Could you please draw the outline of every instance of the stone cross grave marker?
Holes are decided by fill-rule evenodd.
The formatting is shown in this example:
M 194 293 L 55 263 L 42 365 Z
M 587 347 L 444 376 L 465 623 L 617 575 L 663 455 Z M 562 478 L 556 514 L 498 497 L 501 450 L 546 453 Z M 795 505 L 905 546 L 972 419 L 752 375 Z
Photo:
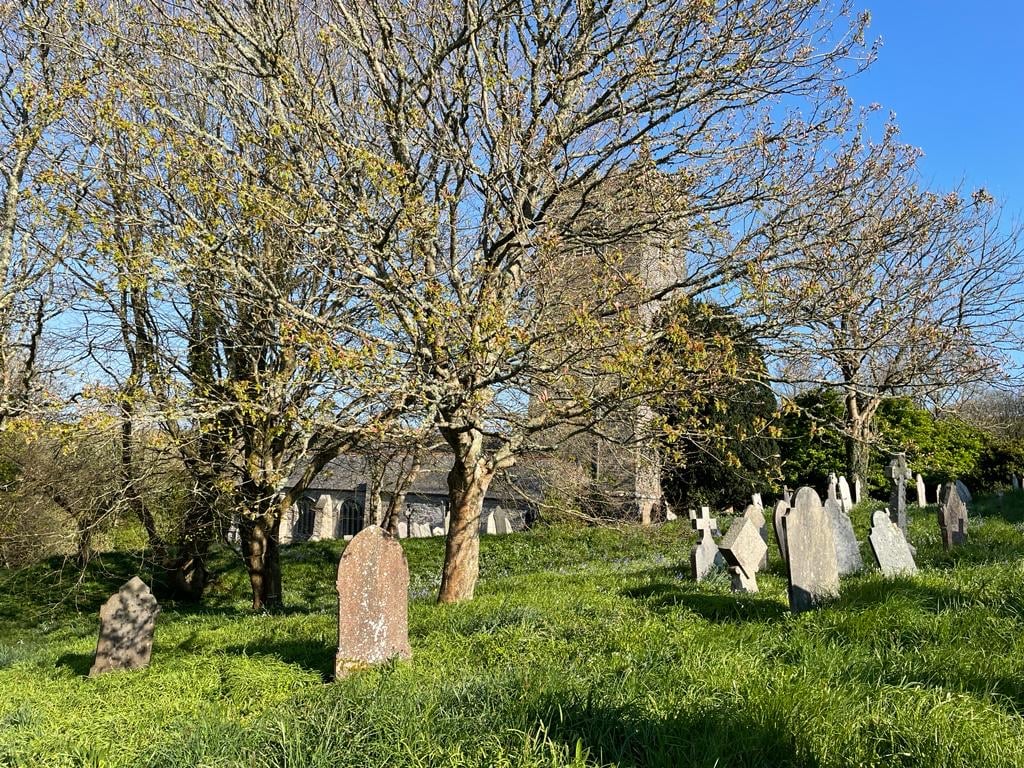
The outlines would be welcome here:
M 955 484 L 947 484 L 944 496 L 940 501 L 937 515 L 943 543 L 945 549 L 949 549 L 956 545 L 966 544 L 967 537 L 968 510 Z
M 802 487 L 797 491 L 792 508 L 783 518 L 788 556 L 787 568 L 789 583 L 789 600 L 791 610 L 795 613 L 811 609 L 839 595 L 839 573 L 832 527 L 819 496 L 812 488 Z
M 790 509 L 789 503 L 784 499 L 778 501 L 773 512 L 773 526 L 781 558 L 786 563 L 788 558 L 784 524 L 783 519 Z
M 902 532 L 892 521 L 887 510 L 880 510 L 873 513 L 869 541 L 872 551 L 882 573 L 888 577 L 897 576 L 903 574 L 912 575 L 917 573 L 917 569 L 910 546 Z
M 762 570 L 766 568 L 768 563 L 767 555 L 768 535 L 767 524 L 763 507 L 752 504 L 745 509 L 743 517 L 747 519 L 754 525 L 755 529 L 765 544 L 765 549 L 758 564 L 758 569 Z
M 754 523 L 744 516 L 735 519 L 720 545 L 721 552 L 729 566 L 730 573 L 732 577 L 732 590 L 738 592 L 758 592 L 756 573 L 763 558 L 767 547 Z
M 916 487 L 917 503 L 919 507 L 924 507 L 927 505 L 926 490 L 925 484 L 922 476 L 919 472 L 916 476 Z
M 845 476 L 840 475 L 838 481 L 839 500 L 842 506 L 843 511 L 849 513 L 853 507 L 853 499 L 852 499 L 850 486 Z
M 855 573 L 863 569 L 863 562 L 851 519 L 844 510 L 840 501 L 830 498 L 824 502 L 824 510 L 830 521 L 837 560 L 838 571 L 841 576 Z
M 377 526 L 369 526 L 357 534 L 345 548 L 340 559 L 337 574 L 338 608 L 338 648 L 335 665 L 335 678 L 339 679 L 359 669 L 385 662 L 392 658 L 407 659 L 412 655 L 408 635 L 408 597 L 409 575 L 407 562 L 400 543 Z
M 906 537 L 907 530 L 906 495 L 906 483 L 910 479 L 911 474 L 906 462 L 906 457 L 904 453 L 900 452 L 892 454 L 892 459 L 886 470 L 886 475 L 893 485 L 890 500 L 890 513 L 894 522 L 898 525 Z
M 104 603 L 100 610 L 100 627 L 94 662 L 89 673 L 90 678 L 110 671 L 139 669 L 148 666 L 151 656 L 156 617 L 160 608 L 150 588 L 136 575 L 126 583 Z
M 714 533 L 718 532 L 717 521 L 709 516 L 710 512 L 709 507 L 701 507 L 701 513 L 699 517 L 694 511 L 690 510 L 691 525 L 697 533 L 697 543 L 691 551 L 690 561 L 692 575 L 695 581 L 702 581 L 713 571 L 717 568 L 724 567 L 725 561 L 713 537 Z

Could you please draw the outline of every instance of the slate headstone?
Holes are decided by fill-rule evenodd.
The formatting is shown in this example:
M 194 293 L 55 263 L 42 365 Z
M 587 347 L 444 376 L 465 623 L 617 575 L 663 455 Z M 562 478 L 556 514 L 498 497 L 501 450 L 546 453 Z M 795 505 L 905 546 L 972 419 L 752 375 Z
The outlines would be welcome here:
M 926 490 L 925 484 L 922 476 L 919 472 L 916 476 L 916 487 L 917 503 L 919 507 L 924 507 L 927 505 Z
M 839 574 L 832 526 L 818 495 L 812 488 L 804 487 L 797 491 L 792 507 L 783 519 L 788 557 L 787 566 L 790 608 L 794 613 L 809 610 L 839 595 Z
M 902 532 L 892 521 L 887 511 L 880 510 L 873 513 L 869 541 L 872 551 L 882 573 L 888 577 L 905 574 L 912 575 L 917 573 L 917 569 L 910 546 Z
M 968 488 L 961 480 L 957 479 L 954 483 L 959 493 L 962 500 L 966 503 L 972 502 L 972 494 Z
M 773 527 L 775 534 L 781 559 L 786 562 L 788 558 L 784 524 L 783 519 L 790 509 L 788 502 L 783 499 L 778 502 L 775 507 L 773 513 Z
M 768 533 L 764 510 L 763 507 L 752 504 L 745 509 L 743 517 L 749 520 L 754 526 L 765 545 L 765 549 L 758 564 L 758 569 L 762 570 L 766 568 L 768 563 L 767 557 Z
M 691 521 L 691 525 L 697 533 L 697 543 L 691 551 L 690 561 L 691 565 L 691 574 L 695 581 L 702 581 L 717 568 L 724 567 L 725 561 L 711 533 L 718 530 L 717 521 L 709 516 L 709 507 L 702 507 L 700 517 L 693 513 Z
M 767 547 L 754 523 L 746 516 L 735 519 L 720 545 L 721 552 L 729 566 L 732 579 L 732 590 L 739 592 L 758 592 L 756 573 L 763 558 Z
M 833 499 L 827 499 L 824 503 L 824 508 L 831 524 L 839 574 L 844 575 L 855 573 L 863 569 L 863 562 L 859 546 L 850 517 L 844 510 L 840 501 Z
M 407 562 L 400 543 L 378 526 L 369 526 L 356 535 L 346 547 L 340 559 L 337 573 L 338 609 L 338 648 L 335 665 L 335 678 L 339 679 L 359 669 L 385 662 L 392 658 L 407 659 L 412 655 L 408 635 L 408 597 L 409 575 Z
M 943 497 L 940 501 L 937 516 L 944 548 L 948 549 L 967 542 L 967 533 L 968 513 L 966 505 L 959 492 L 956 484 L 946 484 L 946 489 Z
M 100 627 L 94 662 L 89 673 L 90 678 L 110 671 L 139 669 L 148 666 L 151 656 L 156 617 L 160 608 L 150 589 L 137 575 L 131 579 L 106 601 L 100 610 Z
M 838 486 L 839 500 L 845 513 L 849 514 L 853 507 L 853 501 L 850 486 L 845 476 L 840 476 L 838 480 Z
M 907 530 L 906 493 L 906 483 L 910 479 L 911 474 L 906 462 L 906 457 L 904 453 L 900 452 L 892 454 L 892 459 L 886 469 L 886 475 L 892 483 L 892 489 L 890 499 L 890 513 L 894 522 L 898 525 L 906 537 Z

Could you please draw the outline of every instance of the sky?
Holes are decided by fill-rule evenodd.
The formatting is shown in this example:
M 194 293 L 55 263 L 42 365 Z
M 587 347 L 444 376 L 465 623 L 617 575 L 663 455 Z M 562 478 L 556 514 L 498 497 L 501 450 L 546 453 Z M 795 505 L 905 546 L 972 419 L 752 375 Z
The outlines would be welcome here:
M 962 183 L 968 190 L 983 186 L 1005 204 L 1005 211 L 1014 216 L 1024 216 L 1024 0 L 855 0 L 857 7 L 872 12 L 868 40 L 882 39 L 878 57 L 869 70 L 848 82 L 850 93 L 858 104 L 880 103 L 885 113 L 894 112 L 904 142 L 921 148 L 926 154 L 920 165 L 926 182 L 935 189 L 946 189 Z

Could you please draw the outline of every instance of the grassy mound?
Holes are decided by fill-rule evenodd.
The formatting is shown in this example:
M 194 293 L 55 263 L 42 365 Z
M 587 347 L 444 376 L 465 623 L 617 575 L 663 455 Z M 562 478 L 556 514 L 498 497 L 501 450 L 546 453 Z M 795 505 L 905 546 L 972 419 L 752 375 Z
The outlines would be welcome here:
M 444 608 L 433 603 L 444 542 L 436 539 L 403 541 L 412 571 L 410 625 L 414 659 L 329 684 L 336 635 L 334 577 L 342 542 L 296 545 L 284 551 L 285 611 L 257 616 L 247 609 L 244 572 L 228 551 L 221 555 L 220 579 L 202 608 L 167 603 L 158 620 L 152 667 L 89 680 L 99 604 L 132 574 L 146 571 L 141 556 L 115 552 L 98 559 L 83 579 L 55 562 L 0 576 L 0 766 L 503 766 L 1011 766 L 1024 764 L 1024 594 L 1023 495 L 973 504 L 969 544 L 952 553 L 942 552 L 933 510 L 913 510 L 911 537 L 918 548 L 919 577 L 885 580 L 875 571 L 844 579 L 842 599 L 825 609 L 794 617 L 787 610 L 784 573 L 774 549 L 758 595 L 734 596 L 725 576 L 697 586 L 687 579 L 691 533 L 681 521 L 651 531 L 550 528 L 483 540 L 478 597 L 470 604 Z M 853 514 L 860 539 L 865 540 L 870 508 L 864 505 Z

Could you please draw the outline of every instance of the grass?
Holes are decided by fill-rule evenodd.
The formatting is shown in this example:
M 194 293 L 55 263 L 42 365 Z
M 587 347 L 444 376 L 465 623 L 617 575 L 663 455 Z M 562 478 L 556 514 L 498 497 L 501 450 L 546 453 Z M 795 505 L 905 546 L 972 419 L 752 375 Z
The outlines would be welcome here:
M 681 521 L 651 531 L 554 528 L 483 540 L 478 596 L 471 604 L 443 607 L 433 604 L 443 549 L 442 540 L 403 540 L 411 567 L 410 633 L 415 659 L 328 684 L 335 642 L 334 575 L 341 541 L 292 546 L 284 552 L 285 611 L 256 616 L 247 609 L 244 572 L 225 552 L 217 565 L 221 576 L 202 608 L 166 604 L 159 618 L 151 668 L 89 680 L 99 603 L 132 574 L 146 570 L 138 555 L 114 552 L 100 558 L 80 582 L 55 562 L 0 576 L 0 766 L 606 766 L 1012 766 L 1024 764 L 1024 532 L 1024 494 L 973 504 L 969 544 L 950 554 L 942 551 L 932 509 L 910 511 L 921 574 L 889 581 L 872 571 L 844 580 L 841 600 L 819 611 L 794 617 L 787 611 L 784 574 L 775 551 L 758 595 L 733 596 L 725 576 L 697 585 L 686 579 L 692 535 Z M 863 505 L 853 514 L 860 539 L 865 540 L 870 509 Z

